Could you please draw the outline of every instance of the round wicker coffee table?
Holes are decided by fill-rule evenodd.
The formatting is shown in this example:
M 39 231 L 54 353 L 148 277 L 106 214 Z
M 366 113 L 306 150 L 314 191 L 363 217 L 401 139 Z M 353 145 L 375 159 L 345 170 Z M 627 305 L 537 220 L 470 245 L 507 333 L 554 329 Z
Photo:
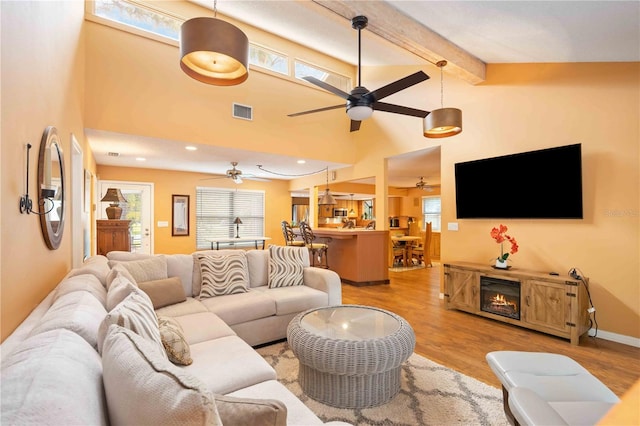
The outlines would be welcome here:
M 401 317 L 389 311 L 372 307 L 356 305 L 341 305 L 312 309 L 301 313 L 292 319 L 287 330 L 288 343 L 299 361 L 299 381 L 304 392 L 312 398 L 328 405 L 343 408 L 362 408 L 380 405 L 391 400 L 400 390 L 401 365 L 413 352 L 415 345 L 415 336 L 412 327 Z

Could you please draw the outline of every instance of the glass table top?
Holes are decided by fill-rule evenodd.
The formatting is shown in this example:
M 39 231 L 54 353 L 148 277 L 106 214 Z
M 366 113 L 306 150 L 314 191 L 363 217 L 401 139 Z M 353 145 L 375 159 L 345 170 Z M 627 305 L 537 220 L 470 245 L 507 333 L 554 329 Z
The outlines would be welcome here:
M 366 340 L 385 337 L 397 331 L 401 325 L 398 319 L 388 313 L 377 309 L 355 306 L 337 306 L 315 310 L 303 316 L 299 325 L 305 330 L 319 336 L 333 339 L 356 340 Z

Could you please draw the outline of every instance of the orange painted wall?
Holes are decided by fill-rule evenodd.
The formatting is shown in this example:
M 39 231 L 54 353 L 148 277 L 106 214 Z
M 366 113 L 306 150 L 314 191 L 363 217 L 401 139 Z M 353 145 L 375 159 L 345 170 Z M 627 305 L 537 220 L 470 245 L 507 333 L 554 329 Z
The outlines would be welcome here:
M 284 245 L 284 240 L 280 226 L 281 220 L 291 220 L 291 198 L 288 189 L 288 182 L 281 180 L 273 180 L 269 182 L 259 182 L 245 179 L 241 185 L 237 185 L 228 179 L 201 180 L 212 176 L 203 174 L 152 169 L 134 168 L 121 168 L 105 166 L 98 166 L 98 178 L 105 180 L 117 180 L 154 183 L 154 216 L 153 220 L 154 244 L 154 252 L 160 254 L 184 253 L 188 254 L 196 251 L 196 236 L 195 232 L 196 220 L 196 187 L 202 187 L 206 186 L 244 190 L 265 190 L 265 236 L 272 238 L 266 244 Z M 190 236 L 171 236 L 171 202 L 173 194 L 190 195 Z M 169 227 L 157 227 L 157 221 L 169 221 Z
M 66 177 L 70 176 L 71 134 L 75 136 L 85 153 L 84 166 L 90 170 L 96 167 L 85 141 L 83 128 L 84 80 L 83 2 L 56 2 L 24 1 L 20 2 L 0 2 L 2 35 L 1 41 L 2 69 L 1 103 L 2 107 L 0 207 L 1 235 L 0 245 L 1 339 L 5 338 L 49 292 L 70 269 L 71 261 L 70 218 L 68 214 L 61 246 L 56 250 L 49 250 L 44 243 L 38 217 L 33 214 L 19 214 L 19 199 L 25 192 L 26 178 L 26 144 L 31 143 L 29 179 L 29 192 L 31 197 L 37 193 L 37 163 L 41 137 L 46 127 L 50 125 L 56 126 L 64 155 Z

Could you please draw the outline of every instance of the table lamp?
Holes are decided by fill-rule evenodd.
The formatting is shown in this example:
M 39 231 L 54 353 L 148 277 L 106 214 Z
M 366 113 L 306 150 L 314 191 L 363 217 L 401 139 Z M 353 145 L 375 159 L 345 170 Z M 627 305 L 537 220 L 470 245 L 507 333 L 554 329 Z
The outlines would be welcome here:
M 233 223 L 236 224 L 236 237 L 234 238 L 240 238 L 239 235 L 239 224 L 241 224 L 243 223 L 239 217 L 236 217 Z
M 122 194 L 120 189 L 116 188 L 108 188 L 106 193 L 100 202 L 110 202 L 110 206 L 106 208 L 106 212 L 108 219 L 113 219 L 120 220 L 122 213 L 122 209 L 119 205 L 119 203 L 127 203 L 127 201 Z

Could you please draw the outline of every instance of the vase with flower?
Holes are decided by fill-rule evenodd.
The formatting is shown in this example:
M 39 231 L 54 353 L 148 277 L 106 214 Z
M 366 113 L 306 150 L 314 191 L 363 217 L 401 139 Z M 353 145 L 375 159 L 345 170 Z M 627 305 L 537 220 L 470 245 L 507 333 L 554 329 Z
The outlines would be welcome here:
M 495 267 L 497 268 L 506 269 L 508 268 L 507 261 L 509 255 L 517 253 L 519 247 L 516 240 L 511 236 L 506 233 L 508 229 L 507 226 L 500 224 L 499 227 L 492 228 L 490 235 L 496 242 L 500 244 L 500 256 L 496 258 Z M 504 241 L 510 242 L 511 246 L 510 250 L 507 252 L 504 251 Z

